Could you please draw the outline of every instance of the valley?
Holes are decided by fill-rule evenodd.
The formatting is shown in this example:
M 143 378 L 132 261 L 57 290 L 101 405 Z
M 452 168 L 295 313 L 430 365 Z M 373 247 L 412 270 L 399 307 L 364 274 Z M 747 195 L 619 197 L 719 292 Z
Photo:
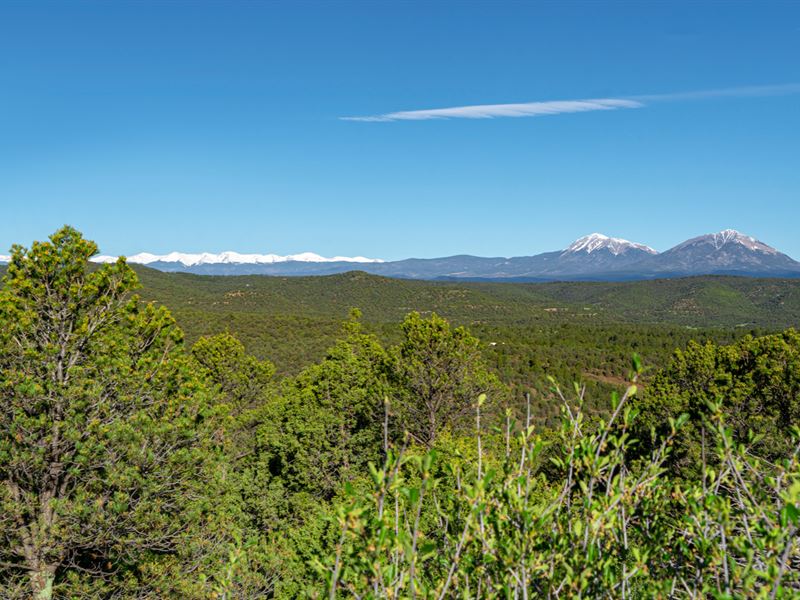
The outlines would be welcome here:
M 162 272 L 137 265 L 142 297 L 168 306 L 191 343 L 204 336 L 228 332 L 239 338 L 248 352 L 275 363 L 278 373 L 287 377 L 322 359 L 339 336 L 351 308 L 360 309 L 364 327 L 386 345 L 396 343 L 401 338 L 400 323 L 412 310 L 426 316 L 436 313 L 457 326 L 464 325 L 481 340 L 482 353 L 496 374 L 512 388 L 518 406 L 522 406 L 528 393 L 537 395 L 533 413 L 550 422 L 558 416 L 559 403 L 550 397 L 548 375 L 565 382 L 580 381 L 588 387 L 591 409 L 605 409 L 605 399 L 627 375 L 632 352 L 639 353 L 651 373 L 667 364 L 675 349 L 685 347 L 690 340 L 729 343 L 746 335 L 756 335 L 800 325 L 800 280 L 712 276 L 630 282 L 503 283 L 480 282 L 439 282 L 386 278 L 357 271 L 322 277 L 210 276 Z

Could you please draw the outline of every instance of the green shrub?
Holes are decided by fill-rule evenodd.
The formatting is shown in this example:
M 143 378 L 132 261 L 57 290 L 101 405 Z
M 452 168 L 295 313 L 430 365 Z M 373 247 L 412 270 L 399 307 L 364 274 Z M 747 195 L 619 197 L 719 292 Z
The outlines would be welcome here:
M 716 459 L 700 465 L 701 477 L 681 482 L 669 476 L 665 467 L 677 435 L 688 416 L 673 419 L 648 458 L 630 461 L 626 458 L 638 442 L 629 434 L 637 416 L 629 401 L 638 390 L 633 382 L 623 397 L 613 401 L 611 417 L 589 426 L 581 410 L 583 390 L 576 389 L 575 407 L 556 389 L 563 401 L 562 426 L 550 459 L 558 477 L 544 478 L 541 458 L 546 442 L 529 424 L 516 429 L 510 421 L 505 428 L 505 447 L 496 466 L 488 465 L 483 453 L 479 400 L 476 410 L 476 460 L 472 463 L 451 458 L 441 466 L 437 450 L 422 452 L 406 445 L 389 450 L 383 469 L 371 467 L 372 493 L 354 495 L 336 513 L 341 537 L 330 555 L 314 563 L 324 584 L 312 591 L 312 597 L 347 598 L 496 598 L 571 597 L 645 598 L 660 597 L 745 597 L 786 598 L 800 595 L 797 546 L 800 488 L 799 445 L 779 462 L 770 462 L 752 453 L 757 437 L 737 446 L 718 402 L 710 402 L 706 418 L 707 442 L 703 456 Z

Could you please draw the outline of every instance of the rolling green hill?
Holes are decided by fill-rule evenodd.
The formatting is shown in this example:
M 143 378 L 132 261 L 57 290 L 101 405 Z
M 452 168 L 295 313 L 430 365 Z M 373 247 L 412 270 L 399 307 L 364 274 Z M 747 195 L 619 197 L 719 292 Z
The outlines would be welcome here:
M 293 374 L 321 357 L 340 333 L 342 324 L 353 306 L 362 310 L 364 325 L 388 345 L 399 340 L 399 323 L 408 311 L 437 312 L 455 324 L 468 326 L 483 342 L 486 357 L 505 382 L 510 384 L 519 398 L 529 391 L 544 392 L 549 374 L 564 382 L 583 381 L 594 398 L 606 399 L 609 389 L 620 386 L 629 366 L 631 353 L 637 352 L 652 369 L 664 365 L 674 350 L 693 339 L 726 343 L 744 335 L 800 325 L 800 280 L 776 280 L 729 277 L 703 277 L 619 283 L 469 283 L 390 279 L 359 272 L 320 277 L 206 276 L 161 272 L 137 266 L 142 285 L 141 296 L 168 305 L 191 342 L 200 336 L 228 331 L 238 336 L 252 354 L 274 361 L 280 374 Z M 538 403 L 537 408 L 545 417 L 557 409 L 550 403 Z
M 666 324 L 695 327 L 737 327 L 782 328 L 800 324 L 800 280 L 754 279 L 722 276 L 611 283 L 579 282 L 527 284 L 521 283 L 463 283 L 392 279 L 356 272 L 320 277 L 281 277 L 247 276 L 222 277 L 170 274 L 138 267 L 145 297 L 163 302 L 175 310 L 311 318 L 344 318 L 351 307 L 360 307 L 367 322 L 394 322 L 413 309 L 423 313 L 434 311 L 457 323 L 507 325 L 566 322 Z
M 632 352 L 637 352 L 652 369 L 664 365 L 674 350 L 693 340 L 725 343 L 749 333 L 759 333 L 800 326 L 800 280 L 760 279 L 718 276 L 631 282 L 506 283 L 450 282 L 393 279 L 356 272 L 320 277 L 208 276 L 163 272 L 136 266 L 143 297 L 169 306 L 191 343 L 201 336 L 228 331 L 240 338 L 250 353 L 274 361 L 280 375 L 295 374 L 310 363 L 320 360 L 341 332 L 341 325 L 353 306 L 362 310 L 364 326 L 388 345 L 400 339 L 399 323 L 408 312 L 438 313 L 457 325 L 465 325 L 483 341 L 485 356 L 504 381 L 510 384 L 520 398 L 527 392 L 547 389 L 546 374 L 563 382 L 584 381 L 595 398 L 602 398 L 625 377 Z

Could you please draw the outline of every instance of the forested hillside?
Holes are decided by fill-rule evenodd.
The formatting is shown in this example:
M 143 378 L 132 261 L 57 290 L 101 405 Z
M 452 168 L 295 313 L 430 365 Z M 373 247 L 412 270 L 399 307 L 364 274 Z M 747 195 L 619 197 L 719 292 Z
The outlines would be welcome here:
M 310 318 L 331 317 L 339 319 L 353 306 L 363 307 L 364 319 L 370 322 L 396 321 L 409 311 L 436 312 L 457 323 L 527 324 L 584 320 L 594 323 L 658 323 L 697 327 L 785 327 L 800 321 L 800 281 L 793 279 L 759 279 L 740 277 L 713 276 L 633 282 L 502 283 L 460 283 L 392 279 L 356 272 L 320 277 L 200 276 L 174 273 L 169 274 L 142 267 L 135 267 L 148 296 L 181 310 L 191 309 L 217 313 L 257 313 L 267 315 L 292 315 Z
M 123 260 L 97 267 L 88 264 L 97 247 L 67 226 L 46 241 L 15 248 L 0 291 L 0 592 L 3 598 L 427 598 L 716 597 L 794 598 L 800 594 L 800 337 L 794 329 L 749 335 L 749 328 L 790 325 L 797 291 L 791 282 L 706 279 L 607 285 L 488 286 L 399 282 L 353 274 L 323 279 L 204 278 L 133 271 Z M 729 325 L 741 313 L 721 298 L 745 296 L 757 309 L 748 328 Z M 703 310 L 702 323 L 673 308 L 688 296 Z M 668 306 L 674 320 L 651 318 L 655 306 Z M 278 370 L 266 355 L 279 349 L 285 366 Z M 643 289 L 661 295 L 643 300 Z
M 639 353 L 651 369 L 665 365 L 674 350 L 693 340 L 726 343 L 744 335 L 776 330 L 800 324 L 800 280 L 765 280 L 731 277 L 704 277 L 624 283 L 553 283 L 537 284 L 449 283 L 391 279 L 356 272 L 324 277 L 202 276 L 162 272 L 136 266 L 142 285 L 143 297 L 168 305 L 191 342 L 201 336 L 229 331 L 242 341 L 248 352 L 274 362 L 279 374 L 295 374 L 308 364 L 318 361 L 340 334 L 341 324 L 352 307 L 362 311 L 364 328 L 387 345 L 400 340 L 399 323 L 408 312 L 441 315 L 454 324 L 466 326 L 481 339 L 483 355 L 502 380 L 510 385 L 519 404 L 530 391 L 536 396 L 534 415 L 557 418 L 558 404 L 539 397 L 549 389 L 546 376 L 585 383 L 593 398 L 606 398 L 627 373 L 631 351 Z

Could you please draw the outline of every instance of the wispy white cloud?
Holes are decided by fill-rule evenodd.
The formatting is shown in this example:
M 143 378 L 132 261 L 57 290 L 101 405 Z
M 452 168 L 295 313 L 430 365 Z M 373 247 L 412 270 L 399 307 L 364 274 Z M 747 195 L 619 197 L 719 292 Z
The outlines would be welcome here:
M 604 98 L 600 99 L 549 101 L 511 104 L 477 105 L 445 108 L 395 112 L 371 116 L 340 117 L 344 120 L 354 121 L 377 122 L 408 120 L 424 120 L 457 118 L 480 119 L 486 119 L 502 117 L 525 117 L 605 110 L 613 110 L 623 108 L 637 108 L 644 105 L 639 100 Z
M 339 117 L 341 120 L 367 122 L 381 122 L 462 118 L 469 119 L 487 119 L 507 117 L 530 117 L 583 112 L 638 108 L 654 102 L 698 100 L 725 97 L 771 96 L 800 93 L 800 84 L 785 84 L 787 85 L 756 86 L 650 95 L 578 100 L 563 100 L 505 104 L 472 105 L 432 109 L 401 111 L 375 115 Z
M 648 95 L 631 96 L 630 99 L 646 102 L 700 100 L 729 97 L 765 97 L 796 94 L 800 92 L 800 84 L 791 84 L 752 86 L 672 93 Z

